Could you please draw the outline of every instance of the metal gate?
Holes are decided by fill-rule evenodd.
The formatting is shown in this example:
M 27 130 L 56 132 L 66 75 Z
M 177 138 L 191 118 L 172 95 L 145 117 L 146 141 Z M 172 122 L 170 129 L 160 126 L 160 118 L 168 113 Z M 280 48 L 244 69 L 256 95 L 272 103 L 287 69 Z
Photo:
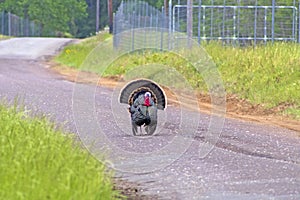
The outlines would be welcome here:
M 298 41 L 297 37 L 299 29 L 297 26 L 298 18 L 298 9 L 294 6 L 234 6 L 202 5 L 193 6 L 193 35 L 200 42 L 203 40 L 219 40 L 232 42 L 236 41 L 240 43 L 250 42 L 264 42 L 277 40 L 286 41 Z M 187 5 L 174 5 L 172 15 L 173 32 L 187 32 Z

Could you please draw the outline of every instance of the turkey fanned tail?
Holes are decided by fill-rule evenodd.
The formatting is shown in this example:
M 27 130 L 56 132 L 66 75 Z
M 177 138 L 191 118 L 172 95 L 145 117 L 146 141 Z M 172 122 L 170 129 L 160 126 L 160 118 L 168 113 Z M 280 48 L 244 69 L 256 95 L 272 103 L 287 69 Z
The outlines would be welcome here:
M 120 103 L 128 104 L 131 106 L 136 98 L 141 94 L 145 93 L 146 92 L 150 92 L 156 105 L 158 109 L 163 110 L 166 108 L 166 97 L 164 92 L 158 84 L 152 81 L 145 79 L 138 79 L 140 80 L 135 80 L 128 83 L 122 90 L 119 99 Z

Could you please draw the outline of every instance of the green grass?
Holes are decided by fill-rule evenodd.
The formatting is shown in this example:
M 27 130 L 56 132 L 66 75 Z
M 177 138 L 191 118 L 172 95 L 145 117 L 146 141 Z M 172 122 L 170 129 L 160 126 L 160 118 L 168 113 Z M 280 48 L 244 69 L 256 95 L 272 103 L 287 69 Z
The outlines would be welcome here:
M 78 44 L 72 44 L 64 48 L 63 52 L 55 58 L 55 61 L 62 64 L 72 67 L 77 68 L 79 68 L 82 63 L 91 51 L 101 42 L 110 37 L 110 34 L 106 33 L 101 33 L 103 34 L 97 34 L 99 35 L 86 39 L 85 39 Z
M 287 108 L 287 109 L 283 111 L 283 114 L 291 116 L 293 116 L 295 119 L 300 120 L 300 111 L 299 106 L 297 110 L 297 108 L 295 109 L 291 108 Z
M 207 91 L 205 83 L 201 75 L 191 64 L 186 62 L 186 60 L 180 57 L 174 53 L 155 51 L 143 51 L 125 55 L 121 57 L 109 66 L 103 75 L 108 77 L 112 75 L 115 76 L 122 75 L 126 74 L 125 79 L 127 78 L 131 79 L 134 77 L 139 77 L 143 76 L 156 81 L 157 82 L 168 86 L 172 85 L 178 88 L 183 89 L 186 85 L 183 79 L 178 76 L 177 73 L 181 74 L 189 83 L 193 88 L 197 88 L 202 90 Z M 137 66 L 142 66 L 142 69 L 134 70 Z M 174 82 L 173 84 L 172 80 L 178 80 L 182 80 Z M 171 67 L 175 69 L 175 70 L 168 69 Z
M 261 104 L 266 108 L 270 108 L 282 105 L 287 105 L 287 110 L 283 112 L 299 118 L 300 102 L 300 45 L 293 43 L 275 42 L 277 43 L 253 47 L 226 47 L 217 42 L 211 42 L 202 45 L 216 64 L 224 82 L 227 93 L 236 95 L 241 98 L 246 99 L 255 104 Z M 173 67 L 189 81 L 190 85 L 198 90 L 207 91 L 205 83 L 200 75 L 192 66 L 179 56 L 168 52 L 139 51 L 134 53 L 124 55 L 110 65 L 103 74 L 101 66 L 93 66 L 87 70 L 99 73 L 105 76 L 118 75 L 123 75 L 138 66 L 156 63 Z M 79 68 L 81 65 L 74 65 L 70 62 L 66 62 L 61 58 L 69 56 L 66 52 L 68 46 L 56 60 L 68 66 Z M 104 48 L 97 50 L 99 55 L 108 55 L 112 54 L 111 49 Z M 96 42 L 97 38 L 91 38 L 90 41 L 94 43 L 93 47 L 104 40 Z M 79 50 L 83 47 L 75 45 L 71 47 Z M 76 63 L 81 63 L 87 57 L 81 57 L 82 61 Z M 74 60 L 78 59 L 75 53 Z
M 254 103 L 264 104 L 268 107 L 276 106 L 284 103 L 294 105 L 300 107 L 300 48 L 299 44 L 291 43 L 281 43 L 269 44 L 264 46 L 241 48 L 226 47 L 216 44 L 209 44 L 205 46 L 206 50 L 210 54 L 217 65 L 222 75 L 227 92 L 237 94 L 241 97 L 249 100 Z
M 63 200 L 70 199 L 85 199 L 90 200 L 99 199 L 115 199 L 120 197 L 118 192 L 113 190 L 113 186 L 111 178 L 111 172 L 108 172 L 104 165 L 89 154 L 89 152 L 81 148 L 79 142 L 76 142 L 73 135 L 61 132 L 45 119 L 37 118 L 29 118 L 25 111 L 19 111 L 14 107 L 7 107 L 1 103 L 0 108 L 0 199 L 28 199 L 32 200 L 47 199 Z
M 0 33 L 0 41 L 3 40 L 11 38 L 10 37 L 5 35 L 1 35 Z

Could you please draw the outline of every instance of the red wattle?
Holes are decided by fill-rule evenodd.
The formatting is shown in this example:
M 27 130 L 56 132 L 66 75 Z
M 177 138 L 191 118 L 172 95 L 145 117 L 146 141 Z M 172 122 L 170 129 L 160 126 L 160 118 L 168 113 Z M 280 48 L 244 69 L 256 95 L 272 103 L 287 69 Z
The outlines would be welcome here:
M 146 97 L 145 98 L 144 105 L 146 106 L 150 106 L 150 100 L 148 96 Z

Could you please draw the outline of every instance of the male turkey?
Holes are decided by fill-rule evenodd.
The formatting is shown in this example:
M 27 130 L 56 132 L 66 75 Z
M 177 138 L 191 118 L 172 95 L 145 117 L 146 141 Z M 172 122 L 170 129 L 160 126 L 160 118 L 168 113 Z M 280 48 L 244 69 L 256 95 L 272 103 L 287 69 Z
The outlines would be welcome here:
M 124 103 L 130 105 L 129 110 L 131 117 L 132 131 L 135 136 L 137 133 L 137 127 L 145 126 L 145 130 L 148 135 L 152 135 L 155 132 L 157 124 L 157 109 L 164 110 L 166 107 L 166 98 L 164 92 L 159 85 L 152 81 L 144 79 L 138 79 L 140 80 L 135 80 L 127 84 L 122 90 L 119 99 L 120 103 Z

